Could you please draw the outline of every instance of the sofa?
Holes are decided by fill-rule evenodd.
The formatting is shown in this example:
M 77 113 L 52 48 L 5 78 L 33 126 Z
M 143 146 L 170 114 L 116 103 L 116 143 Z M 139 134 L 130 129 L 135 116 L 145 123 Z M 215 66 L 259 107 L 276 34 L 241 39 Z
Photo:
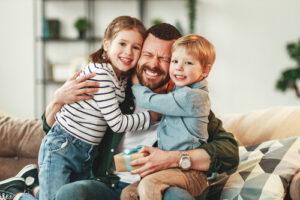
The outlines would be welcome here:
M 274 149 L 278 148 L 278 141 L 286 142 L 286 138 L 296 138 L 297 142 L 300 135 L 300 106 L 281 106 L 261 110 L 257 110 L 244 113 L 217 115 L 223 122 L 223 125 L 226 130 L 234 134 L 240 146 L 240 159 L 243 161 L 245 155 L 250 158 L 248 150 L 252 150 L 252 155 L 255 149 L 265 153 L 267 149 L 260 147 L 272 144 Z M 42 129 L 41 120 L 37 119 L 25 120 L 21 120 L 10 116 L 6 113 L 0 112 L 0 180 L 14 176 L 24 165 L 32 163 L 37 163 L 37 157 L 40 144 L 44 134 Z M 277 189 L 274 185 L 273 191 L 281 191 L 279 199 L 284 199 L 300 200 L 300 169 L 298 160 L 300 156 L 300 147 L 295 146 L 293 152 L 289 151 L 293 156 L 293 165 L 288 170 L 293 175 L 288 177 L 288 184 L 284 185 L 283 189 Z M 213 188 L 221 188 L 218 193 L 218 199 L 230 199 L 227 195 L 227 191 L 233 192 L 232 188 L 238 188 L 235 174 L 236 170 L 228 173 L 220 175 L 215 175 L 216 179 L 210 182 Z M 241 162 L 237 171 L 245 169 L 244 163 Z M 274 199 L 268 197 L 264 198 L 265 193 L 261 192 L 261 199 Z M 274 163 L 272 159 L 264 159 L 266 163 Z M 244 198 L 241 196 L 235 199 L 249 199 L 249 197 Z M 279 170 L 285 173 L 286 169 Z M 250 192 L 255 193 L 251 187 Z M 210 189 L 211 192 L 218 190 Z M 264 176 L 264 174 L 257 176 L 258 177 Z M 243 193 L 241 188 L 239 193 Z M 273 182 L 272 178 L 269 182 Z

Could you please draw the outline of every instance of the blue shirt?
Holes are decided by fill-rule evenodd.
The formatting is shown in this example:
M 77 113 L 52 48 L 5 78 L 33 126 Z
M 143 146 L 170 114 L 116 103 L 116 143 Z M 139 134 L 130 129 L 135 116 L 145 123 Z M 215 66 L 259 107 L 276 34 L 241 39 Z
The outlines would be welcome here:
M 210 102 L 208 94 L 207 82 L 205 79 L 188 86 L 180 87 L 175 87 L 173 91 L 167 94 L 157 94 L 153 92 L 148 88 L 139 84 L 132 87 L 133 94 L 136 98 L 136 103 L 145 108 L 162 114 L 163 115 L 157 131 L 158 137 L 158 148 L 169 151 L 174 150 L 183 150 L 194 149 L 200 146 L 202 143 L 207 141 L 208 137 L 207 124 L 208 126 L 208 116 L 210 112 Z

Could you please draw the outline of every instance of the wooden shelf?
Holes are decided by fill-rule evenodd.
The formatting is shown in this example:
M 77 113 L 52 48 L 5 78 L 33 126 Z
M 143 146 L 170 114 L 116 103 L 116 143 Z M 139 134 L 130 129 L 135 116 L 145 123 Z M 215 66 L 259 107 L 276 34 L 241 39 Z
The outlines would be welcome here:
M 103 40 L 101 39 L 103 38 L 97 37 L 89 37 L 81 39 L 79 38 L 74 38 L 62 37 L 60 38 L 37 38 L 38 41 L 49 42 L 95 42 Z

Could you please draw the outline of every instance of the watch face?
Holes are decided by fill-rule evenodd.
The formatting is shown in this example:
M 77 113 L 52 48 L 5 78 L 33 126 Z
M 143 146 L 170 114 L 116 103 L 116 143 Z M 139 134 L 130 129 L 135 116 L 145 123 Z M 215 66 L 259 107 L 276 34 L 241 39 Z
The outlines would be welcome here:
M 190 160 L 188 158 L 184 158 L 182 161 L 181 166 L 183 169 L 188 169 L 191 165 Z

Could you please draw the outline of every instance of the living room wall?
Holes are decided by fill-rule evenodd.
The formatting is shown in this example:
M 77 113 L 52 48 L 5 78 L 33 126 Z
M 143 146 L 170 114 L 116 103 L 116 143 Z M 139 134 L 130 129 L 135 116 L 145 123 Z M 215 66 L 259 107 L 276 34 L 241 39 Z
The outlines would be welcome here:
M 33 43 L 34 45 L 33 37 L 33 0 L 2 0 L 0 3 L 0 22 L 1 26 L 0 37 L 0 55 L 1 59 L 0 64 L 0 90 L 1 94 L 0 103 L 0 110 L 4 110 L 17 117 L 24 118 L 34 117 L 34 81 L 33 77 L 34 73 L 34 54 Z
M 300 12 L 300 2 L 296 0 L 290 0 L 286 2 L 281 0 L 255 0 L 249 1 L 227 0 L 199 0 L 197 7 L 196 33 L 206 36 L 215 46 L 217 53 L 216 62 L 209 77 L 209 87 L 213 110 L 217 113 L 226 113 L 241 112 L 281 105 L 299 105 L 300 100 L 296 98 L 292 91 L 281 93 L 275 90 L 275 82 L 283 68 L 295 65 L 287 54 L 285 48 L 287 42 L 296 41 L 300 36 Z M 33 0 L 11 1 L 0 1 L 0 19 L 2 23 L 0 42 L 1 63 L 0 68 L 0 89 L 1 93 L 0 108 L 5 110 L 20 118 L 34 117 L 34 61 Z M 145 25 L 150 26 L 152 18 L 159 17 L 169 23 L 174 23 L 179 20 L 183 28 L 187 31 L 187 12 L 184 0 L 174 0 L 152 1 L 145 1 Z M 111 19 L 119 14 L 130 14 L 131 9 L 126 9 L 129 13 L 112 12 L 106 17 L 102 11 L 110 9 L 109 3 L 104 1 L 105 6 L 98 7 L 101 25 L 95 30 L 101 33 Z
M 201 0 L 198 5 L 197 32 L 202 34 L 210 39 L 215 45 L 217 53 L 217 59 L 209 78 L 209 85 L 212 102 L 212 106 L 217 113 L 225 113 L 242 112 L 274 106 L 285 105 L 300 105 L 300 99 L 296 97 L 295 93 L 291 91 L 284 93 L 275 90 L 275 83 L 284 68 L 295 66 L 295 63 L 289 57 L 286 50 L 286 43 L 300 40 L 300 1 L 294 0 L 285 1 L 279 0 L 253 0 L 249 1 L 229 0 L 224 1 L 220 0 Z

